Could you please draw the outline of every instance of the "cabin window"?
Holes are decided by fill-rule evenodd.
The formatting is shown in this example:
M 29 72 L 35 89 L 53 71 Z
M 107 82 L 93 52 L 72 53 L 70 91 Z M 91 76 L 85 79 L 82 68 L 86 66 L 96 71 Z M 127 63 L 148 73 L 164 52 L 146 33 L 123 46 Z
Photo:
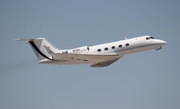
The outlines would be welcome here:
M 101 49 L 96 50 L 99 52 L 101 52 Z
M 107 51 L 109 49 L 107 47 L 103 50 Z
M 61 52 L 64 54 L 68 54 L 68 51 L 64 51 L 66 52 Z
M 123 46 L 121 45 L 117 46 L 120 48 Z
M 112 46 L 112 49 L 115 49 L 115 46 Z
M 90 50 L 88 46 L 87 48 L 88 52 Z
M 127 43 L 126 46 L 129 46 L 129 43 Z

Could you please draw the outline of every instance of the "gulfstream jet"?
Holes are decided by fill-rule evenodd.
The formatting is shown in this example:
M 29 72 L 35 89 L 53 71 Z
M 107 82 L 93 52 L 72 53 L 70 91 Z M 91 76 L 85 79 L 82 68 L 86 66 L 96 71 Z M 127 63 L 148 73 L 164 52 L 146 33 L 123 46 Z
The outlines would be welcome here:
M 155 49 L 156 50 L 160 50 L 165 43 L 167 42 L 150 36 L 140 36 L 142 37 L 137 37 L 129 39 L 125 38 L 125 40 L 121 40 L 119 41 L 102 44 L 91 46 L 84 46 L 76 48 L 70 49 L 66 49 L 60 50 L 55 47 L 49 42 L 44 38 L 26 39 L 16 39 L 16 41 L 20 41 L 27 42 L 31 47 L 39 60 L 39 63 L 46 64 L 57 64 L 61 65 L 66 64 L 90 64 L 91 67 L 104 67 L 108 66 L 116 61 L 125 55 L 138 52 Z

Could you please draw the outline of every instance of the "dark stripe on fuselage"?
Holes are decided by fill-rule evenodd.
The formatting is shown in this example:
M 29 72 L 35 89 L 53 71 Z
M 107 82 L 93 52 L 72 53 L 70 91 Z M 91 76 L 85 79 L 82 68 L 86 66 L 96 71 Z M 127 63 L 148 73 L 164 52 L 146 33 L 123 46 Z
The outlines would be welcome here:
M 29 41 L 29 42 L 36 51 L 43 57 L 50 60 L 54 60 L 48 57 L 40 51 L 33 41 Z

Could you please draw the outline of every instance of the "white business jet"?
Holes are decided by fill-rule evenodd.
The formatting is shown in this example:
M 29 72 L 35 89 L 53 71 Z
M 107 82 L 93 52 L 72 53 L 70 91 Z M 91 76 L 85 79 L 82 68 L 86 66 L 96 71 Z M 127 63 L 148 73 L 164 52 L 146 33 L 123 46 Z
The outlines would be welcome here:
M 153 49 L 158 50 L 160 50 L 165 43 L 166 45 L 166 41 L 160 40 L 150 36 L 140 36 L 142 37 L 138 37 L 129 39 L 125 38 L 125 40 L 122 40 L 103 44 L 91 46 L 84 46 L 76 48 L 59 50 L 44 38 L 28 39 L 16 39 L 16 41 L 23 41 L 29 43 L 36 55 L 39 60 L 39 63 L 48 64 L 91 64 L 91 67 L 105 67 L 113 63 L 125 55 L 128 54 L 144 51 Z

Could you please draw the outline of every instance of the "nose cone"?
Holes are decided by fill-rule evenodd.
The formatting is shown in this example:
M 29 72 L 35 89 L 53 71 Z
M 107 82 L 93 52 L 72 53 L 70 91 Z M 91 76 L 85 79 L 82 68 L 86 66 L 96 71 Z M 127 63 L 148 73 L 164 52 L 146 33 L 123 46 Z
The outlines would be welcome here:
M 161 40 L 159 40 L 158 43 L 162 46 L 166 44 L 168 42 Z

